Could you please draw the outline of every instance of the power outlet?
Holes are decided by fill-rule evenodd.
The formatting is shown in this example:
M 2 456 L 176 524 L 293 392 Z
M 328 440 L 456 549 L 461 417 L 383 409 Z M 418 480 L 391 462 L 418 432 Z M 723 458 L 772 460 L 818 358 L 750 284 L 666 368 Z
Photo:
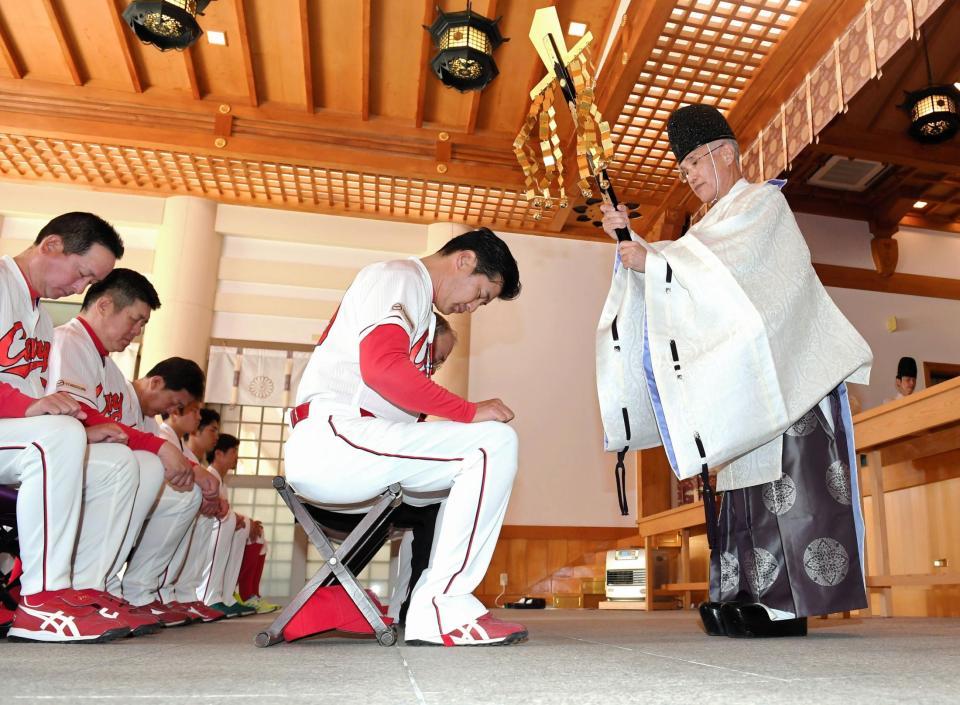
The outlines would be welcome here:
M 499 579 L 499 583 L 501 587 L 506 587 L 508 584 L 508 574 L 506 573 L 500 573 Z

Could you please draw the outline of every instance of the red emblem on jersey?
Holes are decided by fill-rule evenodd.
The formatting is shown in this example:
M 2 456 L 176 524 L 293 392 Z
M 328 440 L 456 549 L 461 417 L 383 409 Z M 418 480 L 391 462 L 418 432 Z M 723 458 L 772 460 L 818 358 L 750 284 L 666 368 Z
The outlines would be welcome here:
M 426 352 L 425 345 L 427 341 L 428 333 L 424 333 L 422 337 L 412 345 L 410 352 L 410 359 L 419 370 L 426 373 L 427 354 L 421 354 Z
M 103 395 L 104 401 L 104 405 L 102 411 L 103 415 L 119 423 L 122 419 L 122 415 L 123 393 L 107 393 Z
M 15 375 L 26 379 L 31 372 L 38 369 L 43 373 L 47 369 L 50 347 L 50 342 L 35 338 L 27 338 L 22 323 L 18 321 L 14 323 L 10 330 L 0 338 L 0 372 Z

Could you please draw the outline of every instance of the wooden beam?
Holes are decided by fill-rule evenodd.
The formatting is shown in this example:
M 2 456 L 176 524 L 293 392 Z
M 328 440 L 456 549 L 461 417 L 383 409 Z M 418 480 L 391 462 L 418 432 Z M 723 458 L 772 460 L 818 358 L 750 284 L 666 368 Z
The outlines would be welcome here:
M 608 57 L 596 102 L 598 109 L 611 125 L 615 124 L 636 84 L 638 78 L 675 6 L 674 0 L 647 0 L 641 3 L 633 3 L 625 16 L 625 22 L 620 31 L 620 40 L 615 42 Z M 622 41 L 623 37 L 628 38 L 625 46 Z M 626 64 L 622 60 L 625 55 L 628 59 Z
M 747 146 L 780 109 L 781 105 L 802 84 L 806 77 L 849 24 L 863 8 L 864 0 L 836 0 L 832 2 L 809 2 L 781 40 L 764 60 L 729 113 L 728 119 L 741 145 Z
M 888 293 L 901 294 L 943 299 L 960 300 L 960 279 L 898 273 L 885 277 L 872 270 L 817 263 L 812 264 L 824 286 Z
M 361 58 L 362 73 L 361 84 L 361 103 L 360 114 L 363 121 L 369 120 L 370 114 L 370 86 L 371 78 L 370 74 L 371 60 L 371 4 L 372 0 L 362 0 L 362 25 Z
M 851 194 L 850 200 L 838 199 L 829 199 L 791 193 L 788 186 L 784 194 L 792 211 L 817 215 L 861 221 L 869 221 L 872 215 L 870 209 L 858 198 L 858 194 Z
M 315 112 L 315 105 L 310 34 L 309 0 L 299 0 L 299 19 L 301 31 L 301 54 L 304 76 L 304 94 L 306 111 L 311 114 Z
M 251 42 L 246 19 L 245 0 L 235 0 L 235 6 L 238 25 L 239 29 L 240 47 L 243 58 L 244 68 L 248 92 L 248 102 L 253 107 L 257 107 L 259 103 L 251 49 Z
M 187 48 L 181 52 L 184 60 L 184 66 L 186 73 L 191 94 L 194 99 L 198 100 L 202 98 L 197 76 L 196 67 L 192 55 L 192 48 Z
M 271 133 L 256 135 L 236 129 L 241 121 L 235 115 L 234 132 L 227 149 L 213 149 L 213 116 L 202 123 L 188 122 L 188 129 L 173 127 L 158 119 L 148 124 L 136 119 L 112 122 L 60 114 L 48 109 L 31 113 L 0 106 L 0 129 L 19 134 L 93 142 L 109 145 L 130 145 L 146 148 L 178 150 L 197 155 L 222 156 L 227 153 L 233 158 L 285 163 L 374 174 L 438 181 L 435 158 L 436 142 L 425 140 L 414 142 L 399 139 L 385 127 L 381 141 L 358 140 L 348 132 L 323 137 L 323 141 L 307 141 L 300 139 L 283 139 Z M 521 189 L 521 175 L 509 153 L 504 153 L 502 161 L 465 158 L 462 154 L 451 160 L 442 180 L 451 183 L 463 183 L 492 188 Z M 30 104 L 16 103 L 21 109 Z
M 83 81 L 81 77 L 73 51 L 65 34 L 61 18 L 52 0 L 41 0 L 62 53 L 67 70 L 74 84 L 78 86 L 83 85 Z
M 424 29 L 421 41 L 421 46 L 419 62 L 419 75 L 417 87 L 417 99 L 414 118 L 414 126 L 418 128 L 422 127 L 424 115 L 426 85 L 431 73 L 429 64 L 432 44 L 431 34 Z M 433 23 L 435 8 L 435 0 L 425 0 L 422 25 L 429 27 Z
M 475 133 L 481 98 L 483 91 L 478 90 L 472 92 L 466 125 L 466 133 L 470 134 Z M 497 0 L 489 0 L 485 11 L 478 10 L 483 16 L 496 19 L 497 5 Z
M 954 233 L 960 234 L 960 223 L 950 220 L 942 220 L 922 216 L 908 215 L 901 219 L 900 226 L 914 228 Z
M 951 144 L 925 145 L 917 142 L 909 137 L 906 132 L 880 131 L 865 133 L 857 130 L 836 127 L 825 130 L 820 136 L 819 142 L 809 147 L 821 153 L 842 155 L 849 157 L 910 166 L 923 170 L 956 173 L 960 172 L 960 148 Z
M 107 11 L 111 18 L 121 51 L 133 91 L 137 93 L 143 93 L 143 88 L 134 59 L 129 39 L 130 35 L 130 29 L 123 21 L 121 17 L 121 10 L 117 7 L 116 0 L 104 0 Z
M 13 47 L 8 36 L 3 23 L 2 18 L 0 18 L 0 51 L 11 75 L 15 79 L 23 79 L 24 73 L 14 52 Z

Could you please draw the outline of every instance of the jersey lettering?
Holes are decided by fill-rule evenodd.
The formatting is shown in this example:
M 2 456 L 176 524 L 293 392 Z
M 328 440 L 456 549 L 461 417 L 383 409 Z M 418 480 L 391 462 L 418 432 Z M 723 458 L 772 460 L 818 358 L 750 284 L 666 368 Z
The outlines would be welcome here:
M 123 414 L 123 393 L 103 393 L 104 405 L 102 411 L 103 415 L 114 421 L 121 422 Z
M 25 379 L 35 370 L 46 371 L 48 363 L 50 350 L 50 342 L 35 338 L 27 338 L 22 323 L 18 321 L 0 339 L 0 372 L 18 376 Z

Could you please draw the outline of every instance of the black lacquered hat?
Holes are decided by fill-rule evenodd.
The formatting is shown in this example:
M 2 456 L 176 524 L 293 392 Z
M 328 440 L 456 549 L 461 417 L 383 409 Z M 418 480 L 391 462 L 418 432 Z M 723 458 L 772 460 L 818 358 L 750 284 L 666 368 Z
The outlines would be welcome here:
M 736 139 L 730 126 L 719 110 L 711 106 L 699 104 L 690 104 L 675 110 L 670 116 L 667 123 L 667 130 L 671 148 L 678 164 L 693 150 L 703 145 L 718 139 Z
M 904 377 L 903 376 L 916 378 L 918 370 L 916 360 L 912 357 L 901 357 L 898 363 L 897 374 L 897 379 Z

